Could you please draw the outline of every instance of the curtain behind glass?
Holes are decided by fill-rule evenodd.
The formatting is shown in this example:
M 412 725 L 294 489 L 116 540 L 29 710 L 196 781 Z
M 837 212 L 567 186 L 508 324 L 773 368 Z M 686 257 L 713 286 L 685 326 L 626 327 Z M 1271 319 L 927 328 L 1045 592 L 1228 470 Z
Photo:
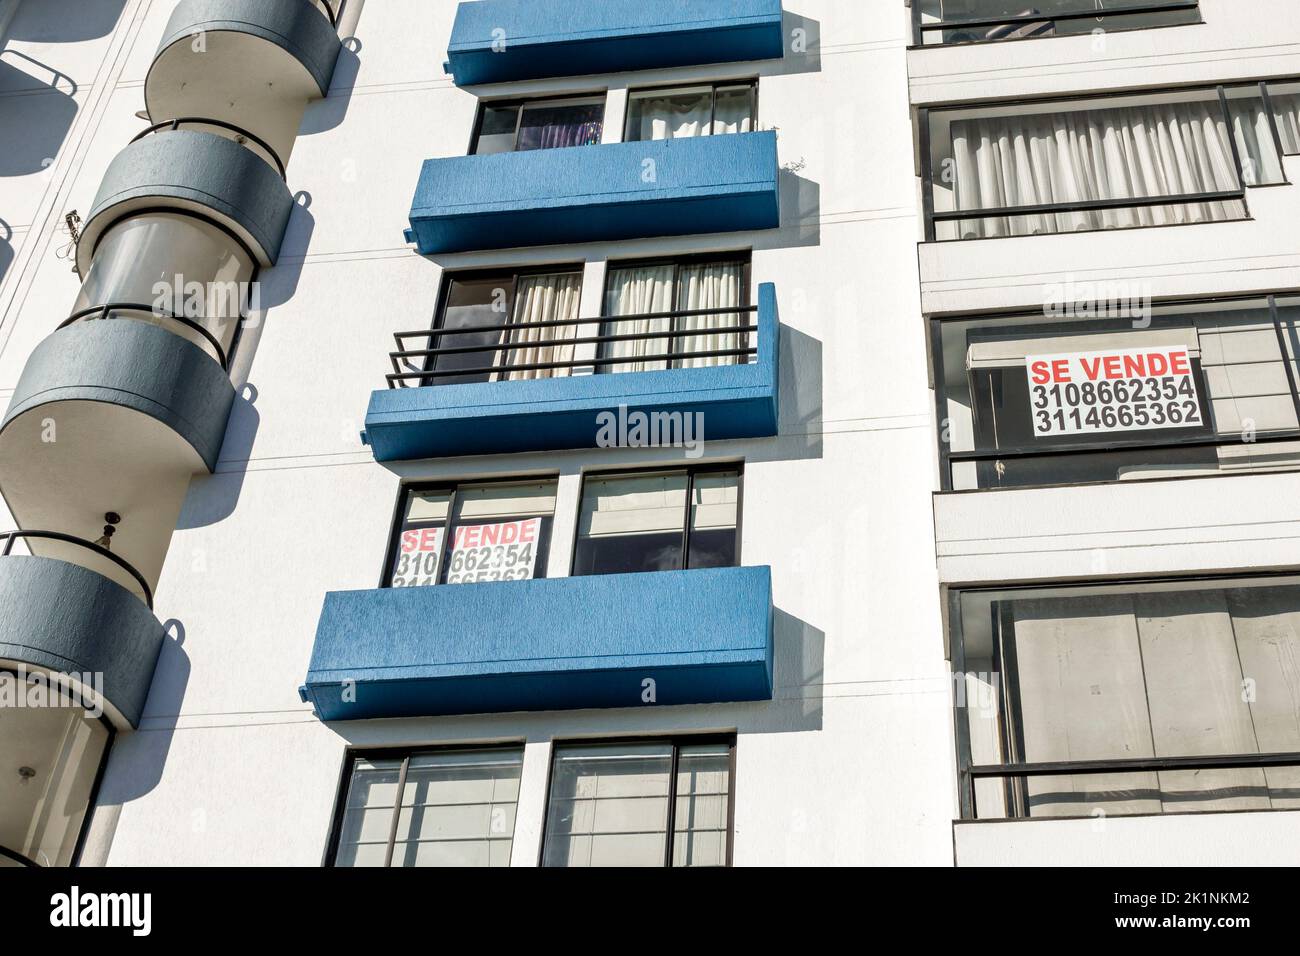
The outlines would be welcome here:
M 564 344 L 540 345 L 511 350 L 506 365 L 519 365 L 572 361 L 574 353 L 572 339 L 576 337 L 581 291 L 581 274 L 567 274 L 527 276 L 518 280 L 512 324 L 557 321 L 574 324 L 537 328 L 516 328 L 511 331 L 510 343 L 530 343 L 559 340 Z M 570 368 L 553 369 L 521 369 L 507 372 L 504 377 L 509 380 L 536 379 L 567 376 L 572 373 Z
M 951 128 L 957 209 L 995 208 L 1167 196 L 1236 190 L 1239 186 L 1228 130 L 1218 100 L 954 121 Z M 1245 213 L 1240 200 L 990 218 L 959 222 L 961 239 L 1240 219 Z
M 603 124 L 603 104 L 585 105 L 560 105 L 549 107 L 525 107 L 515 148 L 519 151 L 600 144 Z
M 679 91 L 666 91 L 660 94 L 633 95 L 629 108 L 631 117 L 629 139 L 644 141 L 694 137 L 709 134 L 712 111 L 712 89 L 706 88 L 701 90 Z
M 605 315 L 611 317 L 666 313 L 675 309 L 676 267 L 672 263 L 640 267 L 612 269 L 607 287 Z M 668 367 L 666 360 L 647 361 L 638 357 L 668 354 L 669 338 L 656 336 L 651 338 L 604 343 L 602 358 L 630 358 L 628 362 L 600 366 L 601 372 L 622 372 L 664 369 Z M 665 317 L 605 323 L 604 335 L 665 333 L 671 329 L 671 319 Z
M 736 307 L 742 304 L 743 263 L 710 263 L 681 267 L 679 275 L 678 308 L 684 311 Z M 679 338 L 674 344 L 673 352 L 687 353 L 738 349 L 745 333 L 729 332 L 711 332 Z M 676 320 L 677 330 L 688 331 L 733 327 L 744 324 L 747 313 L 715 313 L 696 316 L 682 316 Z M 704 356 L 676 360 L 675 367 L 702 367 L 733 364 L 743 361 L 743 357 L 725 356 Z

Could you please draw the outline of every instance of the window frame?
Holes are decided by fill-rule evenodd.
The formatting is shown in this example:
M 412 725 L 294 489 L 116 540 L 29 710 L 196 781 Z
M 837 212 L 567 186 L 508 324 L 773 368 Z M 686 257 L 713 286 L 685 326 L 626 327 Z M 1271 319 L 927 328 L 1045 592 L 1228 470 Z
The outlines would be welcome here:
M 752 309 L 754 298 L 752 291 L 752 248 L 732 252 L 693 253 L 679 256 L 670 255 L 627 259 L 606 260 L 601 292 L 600 335 L 613 334 L 608 331 L 610 325 L 616 325 L 616 320 L 630 318 L 609 315 L 608 306 L 614 272 L 625 269 L 672 265 L 674 269 L 674 314 L 683 311 L 678 307 L 682 266 L 737 263 L 742 263 L 741 284 L 742 295 L 738 310 Z M 596 366 L 595 374 L 624 374 L 613 370 L 618 365 L 612 364 Z M 681 338 L 669 338 L 668 354 L 676 356 Z M 739 349 L 749 349 L 750 333 L 740 333 Z M 680 369 L 673 363 L 681 359 L 674 358 L 667 362 L 667 370 Z M 678 316 L 673 318 L 669 331 L 677 331 Z M 751 364 L 746 356 L 736 356 L 747 360 L 731 364 Z M 626 360 L 630 363 L 639 360 L 633 357 Z M 706 329 L 697 334 L 708 334 Z M 598 357 L 604 357 L 598 349 Z
M 357 762 L 364 759 L 391 760 L 400 758 L 402 762 L 392 820 L 390 825 L 385 864 L 381 869 L 392 869 L 392 858 L 396 844 L 395 837 L 399 821 L 407 769 L 412 758 L 432 754 L 476 752 L 518 752 L 520 758 L 521 778 L 526 755 L 526 741 L 509 739 L 480 743 L 466 743 L 419 745 L 397 745 L 374 747 L 351 747 L 345 749 L 340 771 L 330 830 L 321 864 L 322 868 L 337 868 L 337 855 L 341 842 L 342 827 L 347 807 L 347 797 Z M 511 849 L 513 857 L 515 832 L 511 833 Z M 516 801 L 516 823 L 517 827 L 519 802 Z
M 1300 441 L 1300 428 L 1270 431 L 1264 435 L 1255 435 L 1248 441 L 1243 433 L 1230 433 L 1211 437 L 1169 438 L 1153 441 L 1135 438 L 1131 441 L 1106 440 L 1107 433 L 1100 433 L 1091 439 L 1042 448 L 973 449 L 969 451 L 953 451 L 950 441 L 944 441 L 944 427 L 936 428 L 939 454 L 941 493 L 967 494 L 1040 488 L 1064 488 L 1118 483 L 1119 479 L 1066 481 L 1044 484 L 1018 484 L 956 489 L 953 480 L 953 463 L 1073 456 L 1103 455 L 1108 452 L 1187 448 L 1215 448 L 1247 445 L 1258 446 Z M 1300 365 L 1300 352 L 1291 360 L 1277 300 L 1296 299 L 1300 306 L 1300 297 L 1282 291 L 1261 294 L 1167 299 L 1151 302 L 1152 309 L 1181 308 L 1193 310 L 1202 305 L 1256 302 L 1267 305 L 1278 342 L 1280 358 L 1290 387 L 1293 407 L 1300 423 L 1300 372 L 1292 364 Z M 940 425 L 948 419 L 943 330 L 944 324 L 992 319 L 1042 318 L 1042 310 L 1020 309 L 983 314 L 954 314 L 929 318 L 929 342 L 936 420 Z M 1182 480 L 1227 477 L 1234 473 L 1227 472 L 1218 474 L 1172 475 L 1145 478 L 1125 479 L 1125 483 Z M 1198 367 L 1196 378 L 1200 399 L 1206 406 L 1210 401 L 1202 367 Z M 1079 327 L 1082 333 L 1097 320 L 1070 323 Z M 1271 474 L 1300 470 L 1300 462 L 1293 468 L 1275 469 Z
M 495 485 L 522 485 L 546 482 L 556 482 L 556 497 L 560 495 L 559 474 L 552 472 L 542 474 L 479 479 L 453 479 L 425 481 L 417 480 L 402 482 L 399 486 L 380 578 L 379 589 L 392 589 L 391 579 L 406 521 L 405 516 L 412 493 L 448 491 L 448 516 L 445 523 L 443 545 L 439 554 L 436 583 L 421 587 L 441 587 L 446 585 L 445 578 L 447 570 L 445 559 L 451 543 L 458 489 L 465 487 Z M 545 561 L 547 575 L 528 580 L 543 580 L 550 576 L 549 552 L 555 536 L 555 512 L 551 512 L 551 525 L 544 539 L 539 540 L 538 562 Z M 476 582 L 481 583 L 510 583 L 506 582 Z
M 560 93 L 529 97 L 513 97 L 498 99 L 478 99 L 467 155 L 472 156 L 481 155 L 477 152 L 482 133 L 482 124 L 487 108 L 518 107 L 511 150 L 502 152 L 518 152 L 518 142 L 524 112 L 528 107 L 579 105 L 584 101 L 599 102 L 601 106 L 602 138 L 605 128 L 605 119 L 608 112 L 608 89 L 582 93 Z
M 735 534 L 735 567 L 743 567 L 742 540 L 744 505 L 744 461 L 719 461 L 675 466 L 661 466 L 639 469 L 635 467 L 584 471 L 581 476 L 574 522 L 568 577 L 598 577 L 602 575 L 585 575 L 576 573 L 578 546 L 581 536 L 581 516 L 589 478 L 598 479 L 621 477 L 637 477 L 685 472 L 687 476 L 682 537 L 682 566 L 679 571 L 697 570 L 689 567 L 691 513 L 693 505 L 693 493 L 697 474 L 737 473 L 737 516 Z M 663 573 L 653 571 L 627 573 Z
M 1092 818 L 1088 816 L 1016 817 L 979 817 L 974 784 L 977 779 L 1001 779 L 1009 786 L 1012 777 L 1043 776 L 1071 776 L 1102 773 L 1149 772 L 1207 769 L 1262 769 L 1270 767 L 1300 767 L 1300 752 L 1113 759 L 991 765 L 976 765 L 972 761 L 969 720 L 966 706 L 958 704 L 955 678 L 951 683 L 955 759 L 960 823 L 999 823 Z M 1118 586 L 1136 589 L 1144 585 L 1165 584 L 1193 585 L 1223 581 L 1250 581 L 1265 587 L 1270 579 L 1294 578 L 1300 574 L 1300 565 L 1284 569 L 1264 570 L 1250 569 L 1236 573 L 1177 575 L 1142 575 L 1131 577 L 1087 577 L 1066 581 L 1041 579 L 1007 582 L 995 585 L 946 585 L 947 639 L 953 677 L 967 674 L 961 598 L 963 594 L 1008 591 L 1050 591 L 1065 588 Z M 1010 703 L 1005 685 L 1006 675 L 1001 673 L 998 688 L 999 747 L 1006 753 L 1006 721 Z M 1229 812 L 1219 810 L 1179 810 L 1177 816 Z M 1125 817 L 1164 816 L 1171 814 L 1126 814 Z M 1248 812 L 1276 812 L 1271 809 Z
M 1243 216 L 1230 222 L 1252 221 L 1247 195 L 1250 190 L 1293 185 L 1287 180 L 1277 183 L 1250 185 L 1246 183 L 1240 147 L 1232 132 L 1233 124 L 1228 91 L 1256 88 L 1260 95 L 1284 177 L 1287 153 L 1283 147 L 1268 86 L 1300 82 L 1300 77 L 1283 77 L 1275 79 L 1246 80 L 1215 84 L 1192 83 L 1163 86 L 1157 89 L 1113 90 L 1096 93 L 978 100 L 960 104 L 925 106 L 917 108 L 918 148 L 921 165 L 924 242 L 974 242 L 1013 238 L 1047 239 L 1062 236 L 1147 228 L 1158 229 L 1217 224 L 1205 222 L 1126 227 L 1119 229 L 1098 228 L 1022 236 L 982 236 L 970 238 L 937 238 L 937 223 L 1023 216 L 1103 211 L 1109 209 L 1139 209 L 1217 201 L 1242 203 Z M 1198 93 L 1216 93 L 1227 129 L 1238 185 L 1237 189 L 1218 192 L 993 208 L 935 211 L 935 172 L 932 160 L 933 132 L 932 117 L 936 114 L 1027 107 L 1048 107 L 1062 103 L 1099 104 L 1096 109 L 1105 109 L 1107 100 Z
M 752 105 L 751 132 L 759 131 L 760 101 L 760 76 L 747 76 L 728 80 L 703 80 L 696 82 L 675 83 L 662 86 L 628 87 L 622 134 L 622 142 L 654 142 L 650 140 L 631 139 L 629 134 L 631 130 L 633 97 L 641 94 L 658 93 L 670 95 L 675 91 L 680 91 L 710 87 L 710 103 L 709 136 L 730 134 L 715 134 L 713 130 L 716 122 L 716 101 L 719 88 L 746 86 L 750 88 Z
M 106 729 L 107 735 L 88 794 L 85 808 L 72 853 L 66 866 L 74 868 L 80 866 L 82 856 L 111 752 L 117 735 L 117 730 L 104 711 L 95 719 Z M 57 868 L 57 864 L 48 867 L 24 856 L 17 851 L 0 845 L 0 856 L 18 863 L 24 867 L 36 869 Z M 11 674 L 16 680 L 22 676 L 14 666 L 0 666 L 0 673 Z M 77 700 L 82 709 L 86 710 L 84 696 L 77 693 Z
M 992 44 L 1040 39 L 1058 39 L 1069 37 L 1088 36 L 1082 33 L 1032 37 L 998 38 L 952 41 L 926 44 L 924 34 L 966 26 L 992 26 L 1039 22 L 1045 19 L 1069 21 L 1100 18 L 1096 9 L 1074 13 L 1020 15 L 1001 18 L 988 17 L 963 21 L 937 21 L 927 24 L 923 22 L 919 0 L 911 0 L 913 33 L 907 50 L 920 50 L 960 46 Z M 1189 22 L 1106 29 L 1107 34 L 1187 26 L 1205 25 L 1205 20 L 1198 0 L 1152 0 L 1145 5 L 1100 12 L 1107 16 L 1121 17 L 1149 13 L 1175 12 L 1183 10 L 1196 10 L 1198 20 Z
M 738 732 L 725 732 L 552 739 L 550 743 L 544 803 L 537 860 L 538 869 L 565 869 L 569 867 L 547 867 L 545 863 L 557 750 L 566 747 L 638 745 L 643 744 L 670 744 L 673 750 L 669 776 L 668 813 L 665 828 L 665 861 L 661 868 L 674 869 L 673 862 L 677 792 L 678 760 L 681 747 L 697 744 L 727 744 L 729 753 L 728 770 L 728 792 L 726 868 L 733 867 L 734 841 L 734 820 L 736 797 L 736 756 Z

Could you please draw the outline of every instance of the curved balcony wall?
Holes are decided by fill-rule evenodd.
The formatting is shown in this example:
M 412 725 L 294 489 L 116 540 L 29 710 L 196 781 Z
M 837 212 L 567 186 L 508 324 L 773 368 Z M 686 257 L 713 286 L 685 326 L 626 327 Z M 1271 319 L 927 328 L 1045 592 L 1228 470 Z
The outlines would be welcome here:
M 238 237 L 264 268 L 275 264 L 293 206 L 293 197 L 280 173 L 259 154 L 233 140 L 210 132 L 181 128 L 136 140 L 120 153 L 110 165 L 84 224 L 77 251 L 77 267 L 82 276 L 87 275 L 100 238 L 113 224 L 134 213 L 174 210 L 193 212 L 211 219 Z
M 286 158 L 297 134 L 303 109 L 308 101 L 327 94 L 341 44 L 328 6 L 311 0 L 182 0 L 174 9 L 145 82 L 145 103 L 150 116 L 160 122 L 179 116 L 204 116 L 240 124 L 267 140 Z

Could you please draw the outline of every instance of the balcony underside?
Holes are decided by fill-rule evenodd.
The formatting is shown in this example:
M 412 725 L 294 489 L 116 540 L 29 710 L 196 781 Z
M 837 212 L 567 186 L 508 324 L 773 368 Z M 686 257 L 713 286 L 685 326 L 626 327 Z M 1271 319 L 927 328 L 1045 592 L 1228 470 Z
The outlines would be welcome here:
M 460 86 L 548 77 L 607 73 L 701 64 L 780 58 L 783 54 L 782 11 L 780 0 L 735 0 L 723 5 L 710 0 L 675 0 L 671 3 L 639 0 L 603 0 L 599 3 L 574 3 L 567 0 L 487 0 L 459 4 L 445 66 Z
M 769 568 L 711 569 L 330 593 L 326 597 L 303 695 L 323 720 L 742 701 L 770 699 L 772 690 L 772 612 Z

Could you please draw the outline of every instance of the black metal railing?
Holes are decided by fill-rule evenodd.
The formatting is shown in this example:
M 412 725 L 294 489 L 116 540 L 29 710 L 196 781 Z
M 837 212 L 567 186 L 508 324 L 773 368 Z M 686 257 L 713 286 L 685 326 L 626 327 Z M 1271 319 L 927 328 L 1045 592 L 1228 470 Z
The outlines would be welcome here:
M 315 3 L 324 15 L 326 15 L 332 25 L 337 28 L 338 24 L 338 11 L 335 6 L 333 0 L 315 0 Z
M 1025 779 L 1033 777 L 1075 776 L 1153 772 L 1253 769 L 1300 767 L 1300 752 L 1183 757 L 1126 758 L 1122 759 L 1042 762 L 970 766 L 962 772 L 963 818 L 979 820 L 975 782 L 982 779 Z M 1074 795 L 1075 802 L 1088 803 L 1087 794 Z M 1204 799 L 1214 799 L 1213 791 L 1209 791 Z M 1152 793 L 1151 798 L 1157 798 L 1158 794 Z
M 254 144 L 264 152 L 283 180 L 287 179 L 285 165 L 274 149 L 264 140 L 255 134 L 237 125 L 220 120 L 200 117 L 178 117 L 149 127 L 132 138 L 131 143 L 137 142 L 148 136 L 163 131 L 175 131 L 184 126 L 198 126 L 213 127 L 237 134 L 234 141 L 246 146 L 245 140 Z
M 1198 10 L 1199 0 L 1153 0 L 1143 3 L 1116 3 L 1111 0 L 1100 6 L 1090 0 L 1080 0 L 1077 10 L 1038 10 L 1032 0 L 1027 0 L 1023 12 L 1013 15 L 989 15 L 924 21 L 921 0 L 913 0 L 915 42 L 925 45 L 930 34 L 940 34 L 942 44 L 992 42 L 1008 39 L 1018 31 L 1023 31 L 1021 38 L 1057 35 L 1057 23 L 1072 24 L 1078 21 L 1095 20 L 1104 24 L 1108 18 L 1122 18 L 1136 16 L 1194 12 Z M 956 38 L 945 36 L 949 32 L 961 35 Z M 1178 21 L 1167 24 L 1159 23 L 1150 26 L 1175 25 Z M 983 30 L 983 35 L 964 35 Z
M 0 858 L 6 859 L 23 867 L 32 868 L 40 868 L 41 864 L 16 851 L 12 850 L 0 844 Z
M 199 334 L 215 352 L 215 357 L 224 369 L 228 371 L 228 356 L 219 339 L 207 328 L 190 318 L 176 315 L 146 304 L 113 302 L 80 310 L 59 324 L 58 330 L 81 321 L 94 321 L 119 318 L 134 319 L 129 315 L 116 315 L 115 312 L 145 312 L 157 318 L 177 323 Z
M 0 558 L 11 556 L 13 545 L 16 540 L 23 539 L 49 540 L 77 546 L 110 561 L 125 571 L 136 581 L 140 588 L 147 606 L 152 610 L 153 606 L 153 598 L 152 591 L 143 575 L 124 559 L 103 546 L 76 536 L 60 532 L 29 530 L 17 530 L 0 533 Z
M 698 359 L 734 359 L 733 364 L 747 364 L 758 355 L 757 343 L 751 344 L 751 336 L 759 332 L 756 322 L 742 322 L 740 316 L 756 314 L 757 305 L 660 312 L 584 319 L 511 322 L 393 333 L 397 349 L 389 354 L 393 372 L 386 376 L 389 388 L 409 387 L 406 382 L 437 385 L 440 378 L 504 374 L 529 371 L 553 371 L 583 369 L 608 370 L 619 366 L 658 362 L 672 363 Z M 597 345 L 596 354 L 544 362 L 514 362 L 511 356 L 520 350 Z M 411 339 L 438 341 L 445 337 L 496 333 L 505 340 L 493 343 L 408 349 L 404 345 Z M 667 352 L 613 356 L 601 353 L 611 343 L 667 341 Z M 710 335 L 737 335 L 737 347 L 699 350 L 674 348 L 681 340 Z M 494 357 L 490 366 L 437 368 L 437 360 L 444 356 L 477 354 Z M 513 342 L 506 337 L 522 329 L 574 329 L 573 336 Z M 672 328 L 644 332 L 612 333 L 604 330 L 624 322 L 674 321 Z M 707 316 L 734 317 L 735 324 L 714 324 L 698 328 L 675 328 L 676 320 Z M 584 336 L 576 334 L 579 327 L 598 326 L 600 334 Z M 416 369 L 409 367 L 417 361 L 424 367 Z

